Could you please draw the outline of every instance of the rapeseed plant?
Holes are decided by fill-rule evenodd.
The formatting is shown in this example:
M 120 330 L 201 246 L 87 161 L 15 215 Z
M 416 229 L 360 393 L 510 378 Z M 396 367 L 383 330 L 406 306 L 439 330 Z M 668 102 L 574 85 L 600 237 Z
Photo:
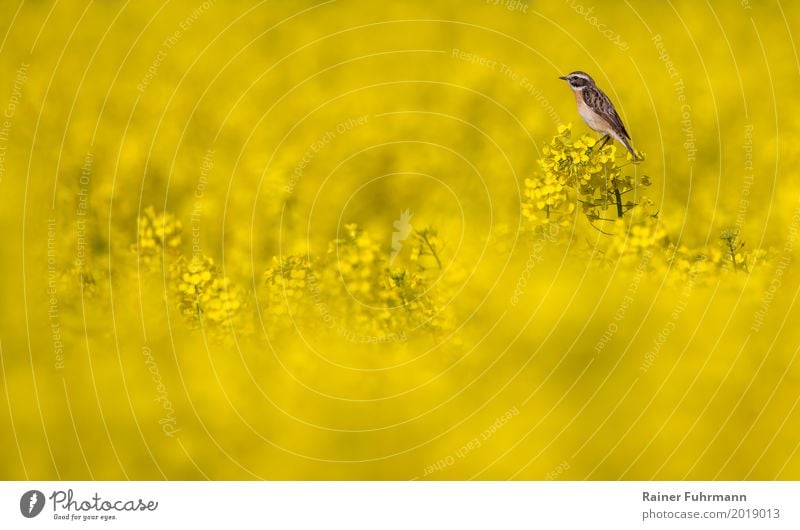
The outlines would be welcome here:
M 223 275 L 210 257 L 199 255 L 188 259 L 181 255 L 170 267 L 170 275 L 171 285 L 179 310 L 192 327 L 230 327 L 234 324 L 244 302 L 244 296 L 240 288 L 234 285 Z

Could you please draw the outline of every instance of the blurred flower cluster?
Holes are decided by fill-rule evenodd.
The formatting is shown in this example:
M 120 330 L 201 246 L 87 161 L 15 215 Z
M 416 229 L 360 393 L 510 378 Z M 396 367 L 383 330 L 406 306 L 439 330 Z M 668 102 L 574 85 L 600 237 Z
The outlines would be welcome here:
M 451 325 L 452 317 L 447 309 L 444 281 L 438 282 L 442 272 L 441 243 L 437 231 L 430 227 L 415 232 L 401 258 L 390 265 L 387 254 L 369 233 L 355 224 L 347 224 L 341 237 L 329 242 L 327 256 L 313 258 L 299 254 L 272 258 L 272 265 L 263 272 L 263 308 L 267 323 L 274 328 L 291 328 L 299 318 L 306 324 L 317 321 L 317 326 L 337 327 L 351 335 L 375 338 L 404 335 L 412 331 L 439 332 Z M 244 291 L 223 274 L 212 258 L 201 254 L 188 258 L 181 253 L 182 224 L 169 212 L 157 213 L 149 206 L 138 220 L 138 243 L 131 246 L 142 262 L 151 264 L 158 258 L 167 270 L 171 291 L 177 301 L 177 307 L 192 327 L 225 327 L 241 323 L 241 311 L 245 303 Z
M 328 270 L 319 275 L 326 280 L 329 292 L 338 292 L 339 297 L 347 301 L 347 324 L 359 333 L 374 336 L 390 335 L 416 331 L 437 332 L 445 328 L 449 319 L 445 303 L 446 297 L 435 280 L 439 279 L 441 272 L 440 241 L 435 230 L 431 228 L 413 232 L 413 242 L 407 252 L 403 252 L 390 264 L 387 258 L 389 254 L 376 244 L 370 234 L 355 224 L 345 225 L 344 236 L 330 243 L 325 264 Z
M 233 324 L 243 304 L 244 298 L 241 289 L 234 285 L 223 275 L 210 257 L 199 255 L 187 260 L 185 256 L 181 256 L 170 266 L 170 277 L 172 290 L 176 297 L 178 307 L 188 322 L 194 326 L 203 327 L 229 326 Z
M 142 263 L 153 265 L 156 260 L 168 271 L 171 293 L 177 300 L 177 307 L 188 323 L 193 327 L 206 327 L 213 328 L 231 325 L 239 313 L 244 303 L 244 295 L 241 289 L 233 284 L 222 273 L 212 258 L 201 254 L 188 258 L 182 254 L 182 224 L 175 215 L 168 212 L 157 213 L 153 207 L 149 205 L 138 219 L 138 233 L 137 242 L 131 246 Z
M 707 247 L 698 249 L 672 243 L 668 244 L 665 255 L 672 272 L 676 275 L 679 281 L 685 281 L 696 277 L 701 280 L 705 278 L 714 278 L 716 274 L 735 272 L 749 273 L 768 262 L 769 253 L 766 249 L 756 248 L 745 250 L 744 242 L 739 242 L 738 231 L 728 229 L 722 231 L 718 245 L 711 245 Z
M 132 244 L 132 249 L 139 257 L 142 262 L 148 264 L 155 258 L 161 256 L 163 252 L 175 255 L 180 253 L 182 241 L 182 223 L 172 214 L 167 212 L 157 213 L 153 206 L 148 206 L 144 210 L 142 215 L 138 219 L 138 235 L 136 243 Z
M 311 264 L 307 258 L 300 256 L 289 256 L 284 258 L 272 257 L 273 265 L 264 272 L 264 284 L 267 295 L 267 310 L 273 317 L 286 315 L 306 297 L 311 269 Z
M 388 337 L 407 337 L 407 333 L 421 331 L 433 333 L 444 330 L 452 320 L 446 306 L 443 288 L 435 284 L 441 273 L 440 243 L 435 231 L 429 228 L 415 233 L 413 243 L 402 256 L 391 264 L 388 255 L 367 231 L 354 224 L 347 224 L 341 237 L 329 242 L 327 255 L 312 259 L 306 256 L 273 257 L 273 265 L 264 272 L 266 295 L 265 311 L 272 325 L 293 325 L 300 321 L 307 325 L 332 328 L 344 336 L 379 341 Z

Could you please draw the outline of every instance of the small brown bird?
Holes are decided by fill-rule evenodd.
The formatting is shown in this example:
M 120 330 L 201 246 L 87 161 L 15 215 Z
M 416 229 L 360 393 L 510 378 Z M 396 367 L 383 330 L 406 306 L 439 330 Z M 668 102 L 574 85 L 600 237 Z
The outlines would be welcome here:
M 576 71 L 559 78 L 568 82 L 575 96 L 579 114 L 588 126 L 594 130 L 604 135 L 602 146 L 612 137 L 625 146 L 635 161 L 637 157 L 630 143 L 631 139 L 613 105 L 605 93 L 600 90 L 589 75 L 581 71 Z

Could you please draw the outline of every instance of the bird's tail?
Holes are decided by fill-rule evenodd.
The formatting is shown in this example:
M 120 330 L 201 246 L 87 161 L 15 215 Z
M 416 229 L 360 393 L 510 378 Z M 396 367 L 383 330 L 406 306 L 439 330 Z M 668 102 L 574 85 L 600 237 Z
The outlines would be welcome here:
M 619 139 L 620 141 L 626 148 L 630 153 L 634 162 L 638 161 L 636 154 L 631 145 L 629 139 L 626 138 L 620 135 Z

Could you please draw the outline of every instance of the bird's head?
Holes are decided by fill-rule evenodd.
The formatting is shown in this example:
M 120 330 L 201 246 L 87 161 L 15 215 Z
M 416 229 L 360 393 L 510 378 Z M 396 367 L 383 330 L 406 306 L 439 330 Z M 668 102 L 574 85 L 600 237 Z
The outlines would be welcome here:
M 589 75 L 584 72 L 580 71 L 576 71 L 571 73 L 566 76 L 564 76 L 558 78 L 567 81 L 572 89 L 576 91 L 581 91 L 587 87 L 593 85 L 594 83 L 593 79 Z

